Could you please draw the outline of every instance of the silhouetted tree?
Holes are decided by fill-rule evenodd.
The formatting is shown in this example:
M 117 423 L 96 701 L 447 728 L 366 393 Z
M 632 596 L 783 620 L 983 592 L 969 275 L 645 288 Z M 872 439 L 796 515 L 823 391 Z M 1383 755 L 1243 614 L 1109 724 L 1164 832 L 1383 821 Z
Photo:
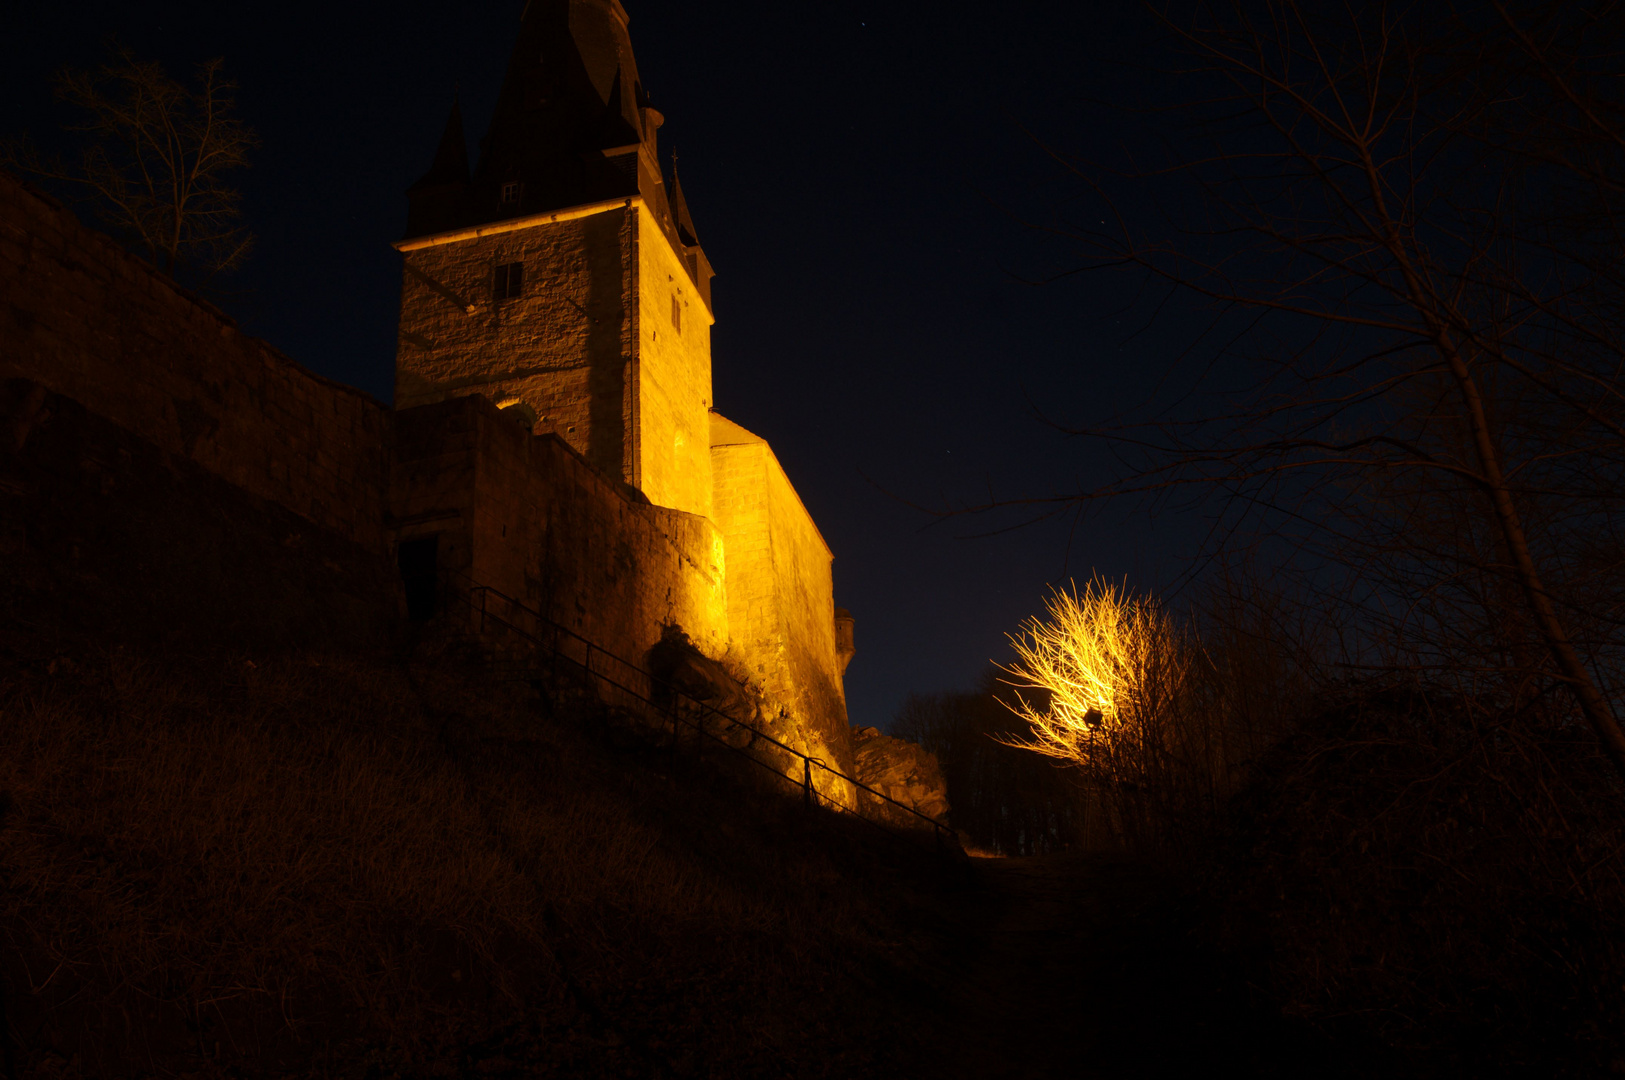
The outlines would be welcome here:
M 1288 0 L 1220 0 L 1157 13 L 1186 56 L 1188 140 L 1168 168 L 1121 171 L 1071 165 L 1093 194 L 1087 221 L 1055 229 L 1086 252 L 1088 267 L 1138 270 L 1150 288 L 1193 297 L 1211 313 L 1210 364 L 1176 389 L 1204 394 L 1076 431 L 1112 441 L 1128 466 L 1113 485 L 1041 499 L 1056 505 L 1199 485 L 1223 494 L 1228 515 L 1273 512 L 1276 531 L 1321 557 L 1312 584 L 1333 607 L 1351 665 L 1428 676 L 1516 714 L 1565 696 L 1623 777 L 1625 737 L 1605 689 L 1625 676 L 1625 384 L 1625 272 L 1625 85 L 1617 75 L 1625 12 L 1619 5 L 1340 5 Z M 1118 203 L 1150 192 L 1168 195 L 1165 231 L 1144 232 Z
M 172 275 L 185 265 L 213 273 L 238 267 L 252 246 L 253 236 L 239 225 L 241 194 L 222 179 L 230 171 L 248 166 L 248 152 L 258 143 L 251 129 L 235 117 L 235 84 L 223 77 L 221 58 L 199 65 L 195 89 L 171 79 L 158 63 L 139 60 L 127 49 L 116 46 L 113 60 L 93 72 L 65 68 L 56 78 L 57 96 L 82 110 L 85 120 L 69 129 L 86 137 L 76 164 L 42 152 L 24 138 L 6 144 L 6 162 L 38 178 L 58 182 L 86 197 L 103 221 L 148 253 L 157 266 Z

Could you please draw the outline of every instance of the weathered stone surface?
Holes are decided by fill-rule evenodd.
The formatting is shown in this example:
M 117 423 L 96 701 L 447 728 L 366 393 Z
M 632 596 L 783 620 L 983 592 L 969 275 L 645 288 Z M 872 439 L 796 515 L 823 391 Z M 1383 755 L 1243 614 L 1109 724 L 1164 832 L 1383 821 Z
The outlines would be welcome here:
M 623 659 L 637 664 L 669 623 L 682 626 L 703 653 L 721 655 L 728 643 L 722 538 L 706 518 L 651 504 L 633 489 L 599 472 L 557 436 L 527 434 L 482 397 L 464 397 L 398 412 L 390 505 L 402 540 L 439 535 L 440 568 L 501 592 Z
M 87 636 L 104 647 L 117 643 L 193 656 L 218 648 L 243 651 L 373 648 L 386 642 L 397 615 L 397 578 L 390 560 L 139 436 L 35 382 L 0 379 L 0 452 L 0 634 L 13 648 L 21 638 L 27 650 L 65 648 Z
M 724 537 L 727 560 L 727 597 L 731 657 L 748 668 L 750 676 L 808 738 L 807 752 L 845 772 L 852 769 L 843 683 L 844 666 L 838 654 L 833 599 L 832 554 L 767 441 L 713 411 L 710 437 L 714 479 L 713 520 Z M 840 802 L 849 806 L 852 794 L 841 784 Z
M 242 334 L 229 319 L 105 237 L 81 225 L 71 212 L 0 172 L 0 379 L 27 379 L 80 404 L 157 446 L 376 553 L 387 549 L 383 501 L 388 459 L 389 410 L 363 393 L 316 376 L 261 341 Z
M 868 786 L 932 819 L 946 822 L 949 810 L 945 781 L 936 757 L 919 745 L 883 734 L 873 727 L 852 728 L 852 739 L 858 780 Z M 883 820 L 906 827 L 923 827 L 924 823 L 897 807 L 865 795 L 866 807 Z
M 396 407 L 407 408 L 479 392 L 499 404 L 522 401 L 536 413 L 535 432 L 557 434 L 601 471 L 641 489 L 653 503 L 704 516 L 712 510 L 707 411 L 711 404 L 710 315 L 679 255 L 649 211 L 630 204 L 580 218 L 406 251 L 397 368 Z M 498 296 L 494 267 L 522 266 L 519 296 Z
M 709 273 L 695 245 L 678 252 L 650 215 L 633 207 L 410 253 L 404 289 L 398 411 L 306 371 L 37 192 L 0 173 L 0 378 L 39 390 L 35 404 L 19 399 L 0 420 L 0 443 L 24 444 L 46 393 L 61 395 L 151 444 L 383 561 L 385 580 L 366 582 L 387 621 L 401 604 L 394 568 L 399 542 L 433 542 L 434 570 L 448 583 L 485 585 L 547 619 L 635 664 L 669 625 L 682 626 L 697 649 L 747 679 L 761 729 L 829 767 L 814 778 L 822 796 L 851 807 L 855 793 L 831 771 L 853 772 L 842 679 L 849 652 L 838 642 L 829 549 L 766 441 L 711 412 Z M 526 265 L 522 295 L 496 300 L 494 269 L 517 261 Z M 528 432 L 498 409 L 518 403 L 538 415 Z

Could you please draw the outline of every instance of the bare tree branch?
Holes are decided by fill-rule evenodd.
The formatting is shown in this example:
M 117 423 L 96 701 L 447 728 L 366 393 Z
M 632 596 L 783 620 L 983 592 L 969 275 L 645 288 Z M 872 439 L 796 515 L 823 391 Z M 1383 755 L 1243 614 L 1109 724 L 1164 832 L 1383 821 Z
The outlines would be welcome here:
M 114 59 L 94 72 L 66 69 L 57 75 L 57 95 L 80 109 L 86 118 L 71 129 L 86 138 L 77 164 L 40 152 L 25 138 L 0 145 L 0 160 L 40 179 L 56 182 L 84 196 L 108 225 L 147 252 L 156 266 L 173 275 L 185 267 L 213 273 L 238 267 L 253 246 L 253 236 L 240 226 L 241 194 L 225 182 L 222 175 L 247 166 L 249 151 L 258 144 L 253 132 L 234 116 L 236 86 L 222 75 L 223 61 L 215 59 L 199 65 L 195 90 L 170 79 L 158 63 L 138 60 L 129 50 L 116 46 Z

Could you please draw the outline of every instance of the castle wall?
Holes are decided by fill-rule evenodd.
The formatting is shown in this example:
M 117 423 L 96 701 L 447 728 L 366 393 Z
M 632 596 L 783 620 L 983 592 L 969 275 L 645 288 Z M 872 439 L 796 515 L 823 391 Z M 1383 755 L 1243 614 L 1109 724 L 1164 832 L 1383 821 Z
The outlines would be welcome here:
M 691 279 L 689 271 L 650 211 L 638 212 L 638 311 L 639 367 L 636 442 L 639 465 L 639 488 L 655 503 L 706 516 L 712 513 L 712 486 L 709 425 L 712 388 L 710 333 L 712 320 Z
M 363 393 L 309 373 L 265 343 L 242 334 L 230 319 L 178 287 L 105 236 L 82 226 L 72 213 L 0 173 L 0 379 L 29 378 L 156 445 L 372 551 L 384 551 L 383 490 L 387 465 L 389 411 Z
M 632 440 L 633 282 L 630 275 L 637 214 L 631 207 L 616 207 L 591 215 L 405 250 L 397 363 L 396 408 L 409 408 L 478 392 L 497 402 L 517 397 L 536 411 L 538 432 L 556 433 L 606 474 L 634 482 Z M 494 288 L 496 268 L 513 262 L 524 265 L 522 295 L 498 301 Z
M 708 519 L 647 503 L 636 491 L 603 476 L 562 440 L 550 434 L 531 436 L 482 397 L 473 396 L 403 411 L 398 416 L 397 459 L 391 497 L 402 540 L 429 534 L 441 535 L 442 568 L 463 573 L 520 601 L 606 649 L 638 664 L 660 636 L 662 625 L 677 623 L 707 655 L 721 656 L 729 640 L 722 536 Z
M 506 592 L 613 652 L 639 662 L 667 624 L 680 625 L 709 656 L 734 655 L 831 763 L 849 769 L 851 756 L 834 630 L 829 551 L 771 451 L 762 440 L 703 409 L 709 398 L 709 317 L 665 236 L 629 208 L 407 253 L 434 288 L 410 273 L 402 313 L 433 313 L 417 327 L 467 344 L 464 359 L 516 349 L 503 379 L 454 386 L 456 357 L 404 360 L 403 396 L 448 398 L 393 413 L 364 395 L 304 370 L 46 199 L 0 174 L 0 379 L 12 386 L 40 385 L 171 454 L 354 545 L 353 557 L 321 556 L 342 575 L 323 588 L 354 595 L 320 617 L 336 625 L 364 625 L 361 608 L 400 602 L 389 559 L 394 538 L 441 535 L 440 567 Z M 470 316 L 439 293 L 490 287 L 489 268 L 503 260 L 526 261 L 528 281 L 522 303 Z M 532 435 L 476 391 L 523 398 L 567 431 Z M 630 374 L 619 358 L 642 352 L 640 455 L 629 457 L 633 415 Z M 611 370 L 564 360 L 581 351 L 616 359 L 612 394 L 593 382 Z M 345 549 L 288 532 L 280 543 L 342 553 Z M 630 486 L 628 460 L 640 461 L 650 498 Z M 283 604 L 290 635 L 308 617 Z M 710 508 L 710 519 L 650 499 Z M 674 295 L 684 311 L 681 332 L 670 323 Z M 634 288 L 621 267 L 641 267 Z
M 734 655 L 772 698 L 789 709 L 800 728 L 821 740 L 833 764 L 847 772 L 852 766 L 850 738 L 834 626 L 832 555 L 767 442 L 713 412 L 711 438 L 714 520 L 723 535 L 727 550 L 729 619 Z
M 180 454 L 168 452 L 64 395 L 45 392 L 32 380 L 0 380 L 0 415 L 8 438 L 0 454 L 0 638 L 7 648 L 48 651 L 74 639 L 192 653 L 220 648 L 246 651 L 374 647 L 386 641 L 398 618 L 398 578 L 390 559 L 220 477 Z
M 648 208 L 633 203 L 575 217 L 424 246 L 405 245 L 395 405 L 406 408 L 481 392 L 493 401 L 522 400 L 538 414 L 535 431 L 556 433 L 601 470 L 637 486 L 656 504 L 708 516 L 711 494 L 708 419 L 711 395 L 710 316 L 683 261 Z M 496 299 L 496 268 L 515 263 L 524 266 L 522 295 Z

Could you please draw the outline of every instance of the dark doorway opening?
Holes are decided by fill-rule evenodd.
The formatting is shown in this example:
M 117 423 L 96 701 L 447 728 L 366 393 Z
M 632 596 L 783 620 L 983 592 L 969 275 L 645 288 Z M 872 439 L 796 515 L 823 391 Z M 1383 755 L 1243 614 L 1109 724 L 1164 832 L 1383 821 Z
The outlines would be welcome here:
M 404 586 L 409 620 L 424 621 L 433 618 L 436 612 L 438 587 L 437 572 L 438 534 L 401 541 L 398 547 L 398 563 Z

